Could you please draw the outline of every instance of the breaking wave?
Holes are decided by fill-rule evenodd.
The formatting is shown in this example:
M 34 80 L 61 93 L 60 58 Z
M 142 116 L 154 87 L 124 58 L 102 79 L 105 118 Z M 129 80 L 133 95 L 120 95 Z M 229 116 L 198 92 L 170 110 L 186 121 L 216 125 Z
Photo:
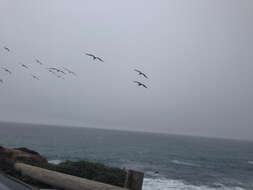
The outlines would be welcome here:
M 48 163 L 57 165 L 63 162 L 62 160 L 49 160 Z
M 186 184 L 179 180 L 172 180 L 164 178 L 158 179 L 148 178 L 144 178 L 143 186 L 143 190 L 246 190 L 246 189 L 239 187 L 228 187 L 224 186 L 221 184 L 217 184 L 217 187 L 199 186 L 192 185 Z

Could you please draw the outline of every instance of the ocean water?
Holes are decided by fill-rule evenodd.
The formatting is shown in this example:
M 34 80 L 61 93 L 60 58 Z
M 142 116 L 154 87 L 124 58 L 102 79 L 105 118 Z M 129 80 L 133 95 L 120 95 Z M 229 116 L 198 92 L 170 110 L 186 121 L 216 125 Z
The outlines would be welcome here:
M 8 147 L 19 147 L 24 146 L 39 152 L 47 158 L 51 162 L 57 164 L 65 160 L 87 160 L 97 162 L 101 162 L 105 164 L 122 168 L 133 169 L 143 171 L 145 174 L 143 190 L 253 190 L 253 142 L 240 141 L 194 137 L 134 132 L 81 128 L 65 128 L 61 127 L 3 123 L 0 123 L 0 145 Z

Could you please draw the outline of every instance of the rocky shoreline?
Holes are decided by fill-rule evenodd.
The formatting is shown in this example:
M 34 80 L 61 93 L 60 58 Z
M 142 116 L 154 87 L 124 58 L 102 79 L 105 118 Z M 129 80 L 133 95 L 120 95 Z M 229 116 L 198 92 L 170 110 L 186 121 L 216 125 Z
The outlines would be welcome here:
M 118 168 L 109 167 L 104 165 L 100 163 L 94 163 L 82 160 L 77 162 L 69 161 L 64 162 L 57 165 L 48 163 L 47 159 L 34 150 L 31 150 L 24 147 L 11 149 L 0 146 L 0 170 L 6 174 L 10 176 L 14 177 L 30 185 L 41 188 L 50 188 L 50 186 L 39 182 L 28 177 L 22 175 L 14 169 L 14 164 L 17 162 L 25 163 L 31 165 L 67 174 L 97 181 L 109 184 L 118 186 L 123 187 L 126 175 L 126 171 Z

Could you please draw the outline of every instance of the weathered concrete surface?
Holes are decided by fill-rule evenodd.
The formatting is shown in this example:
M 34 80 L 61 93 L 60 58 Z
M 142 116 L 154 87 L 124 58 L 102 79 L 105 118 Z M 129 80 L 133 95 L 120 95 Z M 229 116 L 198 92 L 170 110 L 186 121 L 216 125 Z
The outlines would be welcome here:
M 97 182 L 83 178 L 73 176 L 65 174 L 36 167 L 21 163 L 17 163 L 14 165 L 14 169 L 21 172 L 22 174 L 44 183 L 60 189 L 69 190 L 128 190 L 128 189 L 110 185 L 99 182 Z
M 32 190 L 27 187 L 12 180 L 11 180 L 0 173 L 0 190 Z

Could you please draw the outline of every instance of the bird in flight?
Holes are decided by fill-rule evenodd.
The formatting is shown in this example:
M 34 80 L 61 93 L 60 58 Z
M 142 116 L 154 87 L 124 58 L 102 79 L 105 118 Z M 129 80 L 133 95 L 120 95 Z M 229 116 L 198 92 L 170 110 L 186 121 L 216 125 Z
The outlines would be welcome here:
M 33 75 L 31 75 L 34 79 L 39 80 L 40 80 L 37 76 Z
M 3 70 L 8 73 L 11 74 L 12 72 L 8 69 L 4 67 L 2 67 Z
M 27 69 L 29 69 L 29 67 L 24 64 L 21 64 L 21 66 Z
M 43 65 L 43 64 L 40 60 L 36 59 L 34 60 L 41 65 Z
M 138 72 L 140 76 L 141 75 L 144 76 L 146 78 L 148 78 L 147 75 L 140 71 L 141 70 L 134 69 L 134 71 Z
M 58 76 L 57 73 L 56 74 L 53 70 L 47 69 L 48 71 L 57 77 L 60 78 L 59 74 Z
M 148 87 L 144 84 L 138 81 L 132 81 L 135 83 L 139 86 L 144 86 L 142 87 L 146 88 Z
M 56 70 L 54 71 L 59 72 L 65 75 L 66 73 L 63 71 L 54 67 L 50 68 L 48 68 L 49 72 L 51 69 L 51 71 Z
M 68 69 L 69 68 L 61 67 L 70 74 L 73 74 L 71 75 L 77 76 L 76 73 Z
M 92 60 L 96 60 L 96 59 L 102 62 L 104 62 L 101 58 L 89 53 L 86 53 L 87 56 L 90 56 L 94 59 Z
M 10 52 L 10 49 L 8 47 L 4 46 L 4 49 L 9 52 Z

